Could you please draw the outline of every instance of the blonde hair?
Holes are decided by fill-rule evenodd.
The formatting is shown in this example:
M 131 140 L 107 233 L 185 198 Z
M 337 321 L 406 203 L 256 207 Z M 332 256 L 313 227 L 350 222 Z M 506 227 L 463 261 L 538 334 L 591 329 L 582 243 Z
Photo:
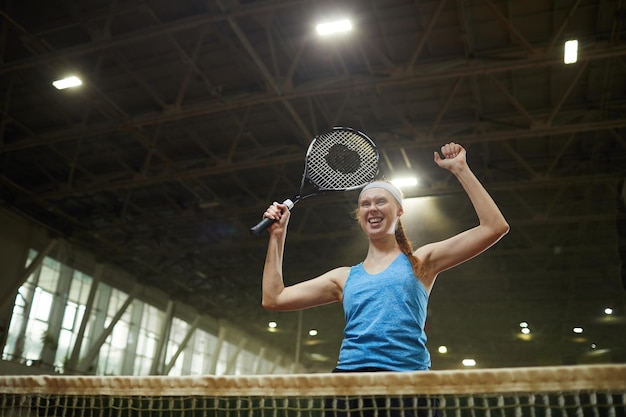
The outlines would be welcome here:
M 421 265 L 418 258 L 413 254 L 413 249 L 412 245 L 405 232 L 402 224 L 400 219 L 398 219 L 395 231 L 395 237 L 399 247 L 403 254 L 405 254 L 409 260 L 411 264 L 414 275 L 419 279 L 419 273 Z

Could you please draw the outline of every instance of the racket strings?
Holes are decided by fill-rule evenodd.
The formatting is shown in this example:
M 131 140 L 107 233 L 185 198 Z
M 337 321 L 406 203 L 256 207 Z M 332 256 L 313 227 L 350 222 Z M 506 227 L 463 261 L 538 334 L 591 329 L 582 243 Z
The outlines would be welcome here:
M 343 190 L 357 188 L 362 186 L 373 180 L 378 171 L 378 153 L 375 146 L 368 138 L 350 130 L 333 130 L 318 137 L 309 150 L 306 162 L 309 179 L 321 189 L 326 190 Z

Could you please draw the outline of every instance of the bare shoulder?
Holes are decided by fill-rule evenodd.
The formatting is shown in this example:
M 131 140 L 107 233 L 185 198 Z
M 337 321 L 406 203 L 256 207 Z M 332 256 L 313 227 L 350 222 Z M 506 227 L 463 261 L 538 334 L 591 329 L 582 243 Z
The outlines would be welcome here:
M 416 249 L 413 253 L 417 258 L 420 262 L 421 265 L 427 266 L 431 260 L 432 254 L 435 244 L 431 243 L 428 243 Z
M 349 267 L 339 267 L 329 271 L 324 275 L 337 286 L 342 289 L 343 289 L 351 268 Z
M 297 284 L 296 287 L 301 289 L 309 296 L 312 294 L 323 294 L 323 297 L 316 298 L 316 304 L 312 305 L 322 305 L 330 302 L 342 300 L 344 286 L 350 271 L 350 267 L 338 267 L 327 272 L 311 280 Z

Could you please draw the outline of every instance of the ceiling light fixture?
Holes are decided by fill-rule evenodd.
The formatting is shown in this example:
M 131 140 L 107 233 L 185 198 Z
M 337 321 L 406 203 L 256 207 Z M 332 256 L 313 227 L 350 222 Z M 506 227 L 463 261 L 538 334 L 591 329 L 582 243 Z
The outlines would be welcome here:
M 572 64 L 577 62 L 578 50 L 578 40 L 567 40 L 564 45 L 564 64 Z
M 318 333 L 319 332 L 315 329 L 311 329 L 308 334 L 310 335 L 308 336 L 316 336 Z
M 438 347 L 438 352 L 442 354 L 444 354 L 448 352 L 448 350 L 446 346 L 443 345 Z
M 472 367 L 476 365 L 476 361 L 473 359 L 463 359 L 462 362 L 463 365 L 467 367 Z
M 57 80 L 52 83 L 54 87 L 60 90 L 75 87 L 82 85 L 82 80 L 79 78 L 75 76 L 72 76 Z
M 574 333 L 578 334 L 582 334 L 583 332 L 583 328 L 581 327 L 574 327 L 573 330 Z
M 332 34 L 336 33 L 345 32 L 352 30 L 352 25 L 350 19 L 344 19 L 340 20 L 331 22 L 321 23 L 316 26 L 316 30 L 319 35 L 323 36 Z
M 403 188 L 416 186 L 418 183 L 418 179 L 414 177 L 399 177 L 401 178 L 396 178 L 391 180 L 390 182 L 394 185 L 399 188 Z
M 604 309 L 604 313 L 607 315 L 612 315 L 613 313 L 613 309 L 608 307 Z

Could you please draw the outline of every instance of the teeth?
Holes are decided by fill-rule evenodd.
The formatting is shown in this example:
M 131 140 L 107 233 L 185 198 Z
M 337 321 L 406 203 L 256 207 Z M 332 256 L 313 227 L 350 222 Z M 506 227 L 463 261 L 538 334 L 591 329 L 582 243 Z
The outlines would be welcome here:
M 378 223 L 382 221 L 382 218 L 371 218 L 368 220 L 370 224 L 373 223 Z

